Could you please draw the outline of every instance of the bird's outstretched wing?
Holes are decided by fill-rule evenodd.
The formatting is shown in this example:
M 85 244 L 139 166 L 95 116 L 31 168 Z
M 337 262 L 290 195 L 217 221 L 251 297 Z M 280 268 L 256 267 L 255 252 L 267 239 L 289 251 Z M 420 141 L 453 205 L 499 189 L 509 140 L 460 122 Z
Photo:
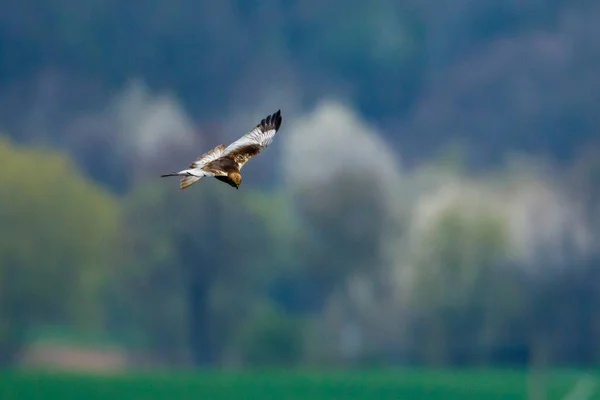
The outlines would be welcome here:
M 262 119 L 260 123 L 254 128 L 236 141 L 232 143 L 224 150 L 220 156 L 222 158 L 227 157 L 233 159 L 239 166 L 239 170 L 251 158 L 259 153 L 271 143 L 275 135 L 279 129 L 282 121 L 281 113 L 279 109 L 277 112 Z
M 201 168 L 211 162 L 219 158 L 224 153 L 225 147 L 222 143 L 211 150 L 198 157 L 195 161 L 190 164 L 189 168 Z

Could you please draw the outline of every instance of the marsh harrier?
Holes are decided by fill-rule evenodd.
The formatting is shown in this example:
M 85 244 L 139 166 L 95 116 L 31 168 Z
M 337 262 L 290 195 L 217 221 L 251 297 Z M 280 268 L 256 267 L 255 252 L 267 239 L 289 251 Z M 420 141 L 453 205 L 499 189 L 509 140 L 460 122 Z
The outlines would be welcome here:
M 250 131 L 226 148 L 222 143 L 201 156 L 186 169 L 181 171 L 162 175 L 160 177 L 181 176 L 180 189 L 184 189 L 206 176 L 213 177 L 238 189 L 242 180 L 240 171 L 248 160 L 259 153 L 271 143 L 281 124 L 282 120 L 280 109 L 277 112 L 266 117 Z

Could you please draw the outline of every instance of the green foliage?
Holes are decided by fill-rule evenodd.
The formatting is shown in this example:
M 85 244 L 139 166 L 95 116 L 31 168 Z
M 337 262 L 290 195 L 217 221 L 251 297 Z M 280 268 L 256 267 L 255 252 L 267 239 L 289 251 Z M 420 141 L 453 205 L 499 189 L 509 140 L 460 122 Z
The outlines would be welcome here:
M 160 399 L 179 400 L 205 398 L 213 400 L 259 399 L 314 400 L 336 399 L 359 400 L 382 399 L 459 400 L 518 400 L 528 398 L 527 375 L 525 371 L 481 370 L 442 371 L 414 369 L 399 370 L 317 371 L 290 372 L 278 371 L 244 372 L 211 372 L 133 373 L 122 375 L 96 376 L 15 372 L 0 373 L 0 396 L 3 400 L 104 399 Z M 548 377 L 546 391 L 548 400 L 559 400 L 571 391 L 581 377 L 577 371 L 567 372 L 551 372 Z
M 479 213 L 473 210 L 468 210 L 458 205 L 448 207 L 424 234 L 416 256 L 421 266 L 418 270 L 422 279 L 426 280 L 421 283 L 428 287 L 427 298 L 433 301 L 432 294 L 443 297 L 438 302 L 451 305 L 460 305 L 468 301 L 468 297 L 474 285 L 481 284 L 480 277 L 487 270 L 493 268 L 507 250 L 507 232 L 502 220 L 493 214 Z
M 245 324 L 241 327 L 238 339 L 241 359 L 244 364 L 254 366 L 292 366 L 299 363 L 303 355 L 302 343 L 303 339 L 302 322 L 300 318 L 288 315 L 281 310 L 271 304 L 259 304 L 248 317 Z
M 115 281 L 115 294 L 112 308 L 116 323 L 130 342 L 144 347 L 163 360 L 184 361 L 190 352 L 194 358 L 219 358 L 241 324 L 245 323 L 247 315 L 262 295 L 265 286 L 276 272 L 281 269 L 290 253 L 279 248 L 285 246 L 290 229 L 277 206 L 281 202 L 276 195 L 260 194 L 248 189 L 235 190 L 214 180 L 206 179 L 183 192 L 178 189 L 175 181 L 170 185 L 141 184 L 132 191 L 124 203 L 127 243 L 124 248 L 124 268 Z
M 18 7 L 5 2 L 0 20 L 0 47 L 6 56 L 0 62 L 1 121 L 19 128 L 12 133 L 22 141 L 39 134 L 74 149 L 74 157 L 114 189 L 127 185 L 139 174 L 121 173 L 130 164 L 143 171 L 166 160 L 139 160 L 130 152 L 103 135 L 116 123 L 104 112 L 93 112 L 109 93 L 120 90 L 127 79 L 141 77 L 156 91 L 174 93 L 201 125 L 285 89 L 284 102 L 305 106 L 325 96 L 339 95 L 389 134 L 387 142 L 407 157 L 407 165 L 418 163 L 425 149 L 443 148 L 450 136 L 464 147 L 449 147 L 427 169 L 419 165 L 418 188 L 387 182 L 399 195 L 391 200 L 403 205 L 423 195 L 422 187 L 467 176 L 469 163 L 490 164 L 508 148 L 535 149 L 559 156 L 568 155 L 571 145 L 597 136 L 598 53 L 593 40 L 599 14 L 592 1 L 498 2 L 456 1 L 441 7 L 437 1 L 357 1 L 225 0 L 214 2 L 187 0 L 134 2 L 57 0 L 50 6 L 41 0 L 23 0 Z M 181 194 L 174 183 L 156 182 L 135 186 L 124 201 L 123 225 L 117 200 L 87 180 L 66 157 L 40 149 L 25 149 L 0 141 L 0 358 L 27 334 L 42 325 L 97 328 L 102 323 L 102 310 L 108 303 L 112 333 L 126 341 L 131 348 L 148 350 L 165 360 L 187 360 L 190 352 L 214 351 L 216 360 L 239 338 L 242 358 L 259 362 L 284 362 L 275 355 L 278 342 L 285 360 L 296 359 L 283 344 L 296 341 L 292 327 L 299 321 L 281 312 L 259 307 L 277 279 L 279 300 L 317 312 L 354 274 L 381 280 L 392 258 L 402 259 L 417 277 L 401 290 L 412 293 L 407 304 L 378 307 L 370 302 L 364 313 L 377 309 L 384 318 L 403 320 L 415 333 L 418 361 L 451 361 L 456 349 L 494 342 L 506 335 L 534 341 L 533 317 L 541 315 L 538 331 L 552 337 L 550 348 L 570 344 L 565 353 L 585 352 L 582 338 L 554 329 L 543 329 L 555 315 L 559 326 L 571 326 L 585 338 L 592 338 L 600 304 L 597 254 L 582 262 L 566 257 L 566 275 L 550 283 L 528 282 L 524 272 L 506 265 L 508 229 L 493 211 L 472 217 L 467 208 L 449 208 L 414 248 L 388 250 L 388 243 L 401 243 L 405 227 L 396 223 L 379 187 L 370 185 L 374 176 L 348 173 L 316 187 L 300 188 L 292 199 L 276 190 L 232 192 L 227 186 L 205 181 Z M 594 150 L 577 162 L 565 193 L 574 198 L 573 214 L 584 208 L 593 241 L 600 226 L 599 156 Z M 485 179 L 511 181 L 530 167 L 517 163 Z M 345 152 L 343 139 L 330 148 Z M 291 287 L 302 294 L 279 295 Z M 584 241 L 578 231 L 569 241 Z M 374 338 L 381 332 L 367 323 Z M 40 126 L 39 132 L 28 132 L 27 126 Z M 402 310 L 406 315 L 383 310 Z
M 412 299 L 414 307 L 426 318 L 422 318 L 416 332 L 426 332 L 414 338 L 422 344 L 414 349 L 422 354 L 418 355 L 433 363 L 453 363 L 457 357 L 474 361 L 471 357 L 485 357 L 486 350 L 478 347 L 488 339 L 489 325 L 494 323 L 510 309 L 510 303 L 518 298 L 509 296 L 507 282 L 502 277 L 504 270 L 503 257 L 508 250 L 507 230 L 502 220 L 490 211 L 473 209 L 474 207 L 458 203 L 447 207 L 425 231 L 416 250 L 416 265 L 414 287 L 417 291 Z M 469 340 L 465 341 L 465 332 L 469 332 Z
M 15 350 L 29 329 L 45 324 L 71 324 L 75 326 L 98 329 L 103 319 L 99 302 L 107 275 L 111 272 L 113 245 L 119 234 L 119 205 L 114 197 L 82 176 L 75 165 L 64 155 L 41 149 L 17 147 L 4 138 L 0 138 L 0 347 Z
M 330 181 L 303 188 L 298 193 L 295 202 L 306 235 L 298 238 L 298 246 L 303 249 L 299 255 L 308 274 L 329 290 L 337 283 L 344 282 L 345 277 L 364 270 L 373 270 L 381 265 L 381 242 L 389 227 L 389 218 L 385 194 L 381 187 L 384 183 L 374 180 L 366 173 L 355 172 L 351 174 L 341 173 Z
M 22 9 L 11 9 L 4 19 L 7 29 L 0 31 L 0 44 L 13 56 L 0 66 L 1 79 L 19 79 L 24 71 L 40 71 L 50 64 L 58 64 L 81 76 L 87 76 L 115 89 L 131 77 L 142 76 L 155 88 L 168 87 L 182 96 L 188 106 L 198 114 L 208 116 L 227 107 L 231 97 L 239 88 L 240 66 L 259 67 L 259 73 L 271 74 L 285 64 L 289 54 L 313 76 L 327 74 L 359 83 L 358 101 L 378 86 L 377 105 L 364 104 L 374 113 L 383 107 L 385 114 L 391 115 L 397 112 L 397 105 L 389 99 L 405 102 L 420 73 L 414 66 L 415 54 L 423 53 L 422 40 L 417 30 L 418 18 L 406 5 L 392 3 L 375 5 L 354 1 L 350 3 L 337 1 L 329 3 L 309 2 L 300 6 L 290 1 L 270 1 L 259 6 L 249 6 L 246 0 L 224 0 L 220 3 L 202 3 L 186 0 L 176 0 L 168 4 L 157 1 L 146 2 L 143 7 L 129 5 L 125 3 L 88 0 L 85 4 L 68 0 L 60 0 L 52 7 L 41 7 L 38 0 L 26 0 Z M 351 18 L 339 18 L 339 7 L 351 12 Z M 392 84 L 374 85 L 373 81 L 382 80 Z M 308 24 L 302 14 L 308 14 L 312 22 Z M 34 27 L 40 27 L 46 34 L 40 35 Z M 18 23 L 27 17 L 31 24 Z M 273 70 L 265 70 L 264 65 L 273 65 Z M 268 74 L 251 78 L 267 79 Z M 278 21 L 268 25 L 264 21 Z M 18 37 L 19 46 L 13 44 Z

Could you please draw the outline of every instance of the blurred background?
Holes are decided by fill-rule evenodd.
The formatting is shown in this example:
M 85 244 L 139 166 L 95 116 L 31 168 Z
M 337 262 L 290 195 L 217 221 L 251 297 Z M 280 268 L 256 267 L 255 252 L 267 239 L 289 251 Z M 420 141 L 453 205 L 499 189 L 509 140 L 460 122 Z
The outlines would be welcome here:
M 0 365 L 113 370 L 132 368 L 354 367 L 562 366 L 584 368 L 598 366 L 600 356 L 600 2 L 589 0 L 448 0 L 329 0 L 118 1 L 114 0 L 0 0 Z M 159 174 L 180 169 L 218 143 L 229 144 L 279 108 L 284 122 L 272 145 L 244 167 L 240 191 L 209 178 L 181 192 L 176 179 L 160 179 Z

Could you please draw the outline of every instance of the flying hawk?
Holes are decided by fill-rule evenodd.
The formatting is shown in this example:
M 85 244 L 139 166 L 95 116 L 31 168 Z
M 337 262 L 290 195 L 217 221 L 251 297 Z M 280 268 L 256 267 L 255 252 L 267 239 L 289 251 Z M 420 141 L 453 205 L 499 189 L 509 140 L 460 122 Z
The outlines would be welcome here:
M 184 170 L 161 175 L 160 177 L 181 176 L 180 189 L 184 189 L 206 176 L 211 176 L 238 189 L 242 180 L 240 171 L 248 160 L 259 153 L 271 143 L 281 124 L 282 120 L 280 110 L 266 117 L 250 131 L 226 148 L 222 143 L 201 156 Z

